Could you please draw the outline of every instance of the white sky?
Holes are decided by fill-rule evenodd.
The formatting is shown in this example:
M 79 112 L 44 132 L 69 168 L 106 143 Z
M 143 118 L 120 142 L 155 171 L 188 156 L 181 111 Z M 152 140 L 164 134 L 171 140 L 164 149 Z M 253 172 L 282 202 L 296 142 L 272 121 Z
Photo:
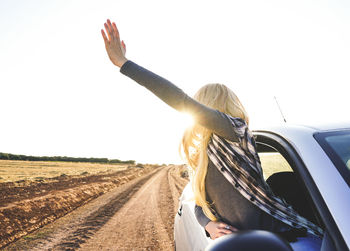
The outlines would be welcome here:
M 302 124 L 349 120 L 350 68 L 350 1 L 279 0 L 273 1 L 141 1 L 131 1 L 5 0 L 0 0 L 0 105 L 1 109 L 0 130 L 0 152 L 34 155 L 119 158 L 123 160 L 132 159 L 145 163 L 170 163 L 179 162 L 178 145 L 186 124 L 186 117 L 165 105 L 142 87 L 120 74 L 118 69 L 108 61 L 100 31 L 107 17 L 116 22 L 127 47 L 127 57 L 132 60 L 167 78 L 191 95 L 204 84 L 216 82 L 227 84 L 238 95 L 250 115 L 252 129 L 264 124 L 277 123 L 282 121 L 273 96 L 277 96 L 288 122 Z

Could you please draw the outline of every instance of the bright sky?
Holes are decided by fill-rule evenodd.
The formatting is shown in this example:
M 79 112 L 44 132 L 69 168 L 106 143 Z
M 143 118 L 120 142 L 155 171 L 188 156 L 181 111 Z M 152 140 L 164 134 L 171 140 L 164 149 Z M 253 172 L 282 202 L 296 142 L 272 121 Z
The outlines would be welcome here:
M 127 57 L 141 65 L 167 78 L 192 96 L 203 84 L 217 82 L 226 84 L 238 95 L 250 115 L 252 129 L 264 124 L 277 123 L 283 121 L 273 97 L 277 97 L 288 122 L 302 124 L 349 120 L 350 68 L 350 2 L 346 0 L 320 1 L 316 0 L 188 1 L 142 0 L 138 1 L 36 0 L 0 0 L 0 85 L 1 129 L 0 152 L 34 155 L 118 158 L 124 160 L 131 159 L 145 163 L 179 163 L 178 147 L 187 118 L 161 102 L 145 89 L 122 75 L 108 59 L 100 32 L 107 17 L 116 22 L 127 48 Z

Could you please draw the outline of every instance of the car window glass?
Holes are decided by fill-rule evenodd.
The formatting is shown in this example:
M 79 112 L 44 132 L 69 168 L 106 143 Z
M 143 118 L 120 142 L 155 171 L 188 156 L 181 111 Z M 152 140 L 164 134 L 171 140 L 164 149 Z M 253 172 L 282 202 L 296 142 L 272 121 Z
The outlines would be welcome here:
M 345 181 L 350 187 L 350 130 L 337 130 L 335 131 L 330 131 L 315 133 L 314 137 L 340 173 L 343 177 Z
M 350 134 L 346 135 L 344 135 L 340 134 L 342 135 L 334 135 L 325 137 L 325 140 L 330 146 L 333 150 L 343 162 L 346 165 L 349 170 L 350 168 L 349 169 L 350 162 L 349 164 L 350 156 Z
M 258 154 L 260 158 L 263 171 L 264 177 L 265 180 L 271 176 L 273 174 L 279 172 L 293 172 L 292 168 L 290 166 L 283 156 L 278 152 L 260 152 L 262 153 L 258 153 Z

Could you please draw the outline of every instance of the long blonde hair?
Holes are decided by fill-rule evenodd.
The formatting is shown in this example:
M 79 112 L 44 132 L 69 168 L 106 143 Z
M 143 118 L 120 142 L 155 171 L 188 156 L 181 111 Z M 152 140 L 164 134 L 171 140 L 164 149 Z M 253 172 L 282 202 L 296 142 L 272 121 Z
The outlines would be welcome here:
M 194 199 L 196 204 L 202 207 L 204 213 L 210 220 L 214 221 L 218 220 L 216 218 L 210 209 L 210 206 L 206 198 L 205 183 L 205 179 L 207 172 L 208 162 L 207 147 L 213 132 L 198 124 L 194 124 L 185 130 L 180 147 L 188 164 L 191 169 L 192 183 L 192 187 L 194 194 Z M 207 84 L 198 90 L 194 97 L 195 100 L 202 104 L 234 117 L 242 118 L 248 125 L 249 121 L 247 113 L 236 95 L 229 88 L 222 84 Z

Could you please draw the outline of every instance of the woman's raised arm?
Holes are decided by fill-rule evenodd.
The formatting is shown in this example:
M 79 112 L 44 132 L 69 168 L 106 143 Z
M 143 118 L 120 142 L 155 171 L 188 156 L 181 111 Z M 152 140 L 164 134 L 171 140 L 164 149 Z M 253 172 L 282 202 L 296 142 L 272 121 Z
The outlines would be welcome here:
M 180 89 L 169 81 L 162 77 L 128 60 L 125 56 L 126 49 L 124 42 L 120 40 L 119 32 L 115 23 L 111 23 L 109 19 L 104 25 L 108 36 L 107 37 L 103 30 L 101 31 L 104 40 L 107 53 L 112 63 L 121 68 L 120 72 L 129 77 L 152 92 L 170 106 L 179 111 L 185 111 L 190 113 L 194 118 L 195 122 L 207 128 L 216 134 L 232 141 L 238 141 L 237 137 L 234 133 L 231 122 L 225 114 L 201 104 L 187 95 Z

